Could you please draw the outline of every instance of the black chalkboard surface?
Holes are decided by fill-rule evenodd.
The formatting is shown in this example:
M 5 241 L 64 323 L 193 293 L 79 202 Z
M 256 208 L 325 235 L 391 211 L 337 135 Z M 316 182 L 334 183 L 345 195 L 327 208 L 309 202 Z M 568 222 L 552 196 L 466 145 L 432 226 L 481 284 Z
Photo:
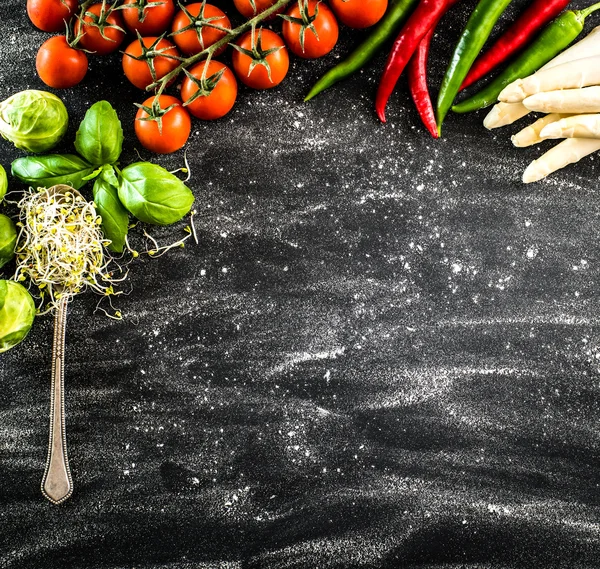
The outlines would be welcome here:
M 278 88 L 264 93 L 241 89 L 234 112 L 213 124 L 196 121 L 186 150 L 196 202 L 198 242 L 155 259 L 142 256 L 131 265 L 126 295 L 116 299 L 124 320 L 115 322 L 94 311 L 99 298 L 87 293 L 71 303 L 67 337 L 67 433 L 76 492 L 58 508 L 43 499 L 39 487 L 46 458 L 52 318 L 39 317 L 27 341 L 0 357 L 0 568 L 180 569 L 323 568 L 594 568 L 600 560 L 599 505 L 600 327 L 598 158 L 590 157 L 540 183 L 524 186 L 519 180 L 526 165 L 541 154 L 540 148 L 515 149 L 509 140 L 516 127 L 489 132 L 481 126 L 484 113 L 448 117 L 442 141 L 432 141 L 422 127 L 401 80 L 388 108 L 388 125 L 379 125 L 373 110 L 374 91 L 385 53 L 358 75 L 305 104 L 301 100 L 315 80 L 350 49 L 361 33 L 344 30 L 336 51 L 319 62 L 293 60 L 289 78 Z M 119 55 L 93 60 L 83 84 L 60 93 L 71 115 L 71 127 L 59 151 L 70 151 L 74 133 L 88 106 L 104 98 L 117 109 L 126 133 L 123 163 L 149 158 L 172 170 L 183 166 L 184 152 L 159 157 L 142 150 L 133 133 L 134 103 L 144 99 L 120 74 Z M 47 36 L 30 26 L 22 0 L 3 0 L 0 10 L 0 98 L 27 88 L 44 88 L 33 68 L 37 48 Z M 439 85 L 451 49 L 475 2 L 464 0 L 445 20 L 433 43 L 431 84 Z M 0 162 L 6 167 L 22 153 L 3 141 Z M 181 236 L 182 226 L 154 233 L 165 242 Z M 506 23 L 528 2 L 515 0 L 501 19 Z M 600 23 L 600 16 L 591 16 L 585 30 Z

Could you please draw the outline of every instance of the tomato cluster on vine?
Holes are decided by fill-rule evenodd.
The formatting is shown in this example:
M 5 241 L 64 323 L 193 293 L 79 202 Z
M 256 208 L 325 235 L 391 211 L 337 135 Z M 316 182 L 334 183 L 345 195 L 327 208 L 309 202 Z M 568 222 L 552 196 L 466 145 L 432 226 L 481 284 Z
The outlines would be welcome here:
M 87 0 L 80 5 L 77 0 L 27 0 L 27 12 L 33 24 L 43 31 L 56 32 L 66 29 L 66 35 L 53 36 L 42 44 L 36 58 L 36 69 L 41 80 L 49 86 L 58 89 L 73 87 L 82 81 L 88 71 L 88 56 L 103 56 L 122 49 L 122 69 L 128 80 L 138 88 L 157 93 L 141 105 L 136 116 L 135 131 L 142 145 L 152 151 L 162 153 L 172 152 L 184 146 L 191 130 L 190 113 L 201 120 L 212 120 L 224 117 L 234 106 L 238 91 L 238 81 L 253 89 L 270 89 L 280 84 L 288 73 L 290 52 L 299 58 L 312 59 L 327 55 L 337 43 L 339 32 L 338 21 L 355 28 L 367 27 L 377 22 L 387 10 L 387 0 L 316 0 L 292 0 L 280 11 L 274 6 L 282 0 L 234 0 L 235 7 L 243 17 L 253 21 L 249 30 L 239 34 L 232 30 L 230 19 L 219 7 L 204 1 L 176 5 L 173 0 Z M 263 15 L 271 18 L 278 14 L 283 20 L 280 33 L 256 25 Z M 164 89 L 173 83 L 180 72 L 185 73 L 179 98 L 163 94 Z M 232 48 L 231 67 L 215 59 L 223 55 L 229 44 Z

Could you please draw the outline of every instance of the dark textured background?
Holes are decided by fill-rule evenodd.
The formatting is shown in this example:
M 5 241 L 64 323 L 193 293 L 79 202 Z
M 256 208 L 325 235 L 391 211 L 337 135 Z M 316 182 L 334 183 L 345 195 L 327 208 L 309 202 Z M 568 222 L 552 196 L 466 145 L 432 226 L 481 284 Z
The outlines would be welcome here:
M 361 33 L 346 31 L 333 55 L 319 62 L 294 61 L 286 83 L 272 92 L 241 91 L 234 113 L 213 124 L 196 122 L 188 147 L 200 242 L 154 260 L 142 257 L 130 266 L 131 293 L 116 303 L 126 317 L 119 323 L 93 312 L 98 298 L 86 293 L 72 303 L 68 327 L 67 408 L 68 440 L 76 493 L 60 508 L 47 503 L 38 490 L 46 456 L 52 321 L 40 317 L 26 341 L 0 358 L 0 568 L 238 569 L 263 568 L 595 568 L 600 565 L 599 498 L 600 335 L 598 158 L 589 158 L 540 184 L 522 186 L 520 174 L 541 149 L 517 150 L 510 144 L 511 127 L 490 133 L 480 125 L 484 114 L 448 118 L 443 141 L 433 142 L 422 128 L 401 81 L 382 127 L 373 116 L 372 99 L 383 56 L 357 76 L 305 105 L 301 99 L 315 79 L 344 53 Z M 67 151 L 88 105 L 103 97 L 117 108 L 127 136 L 123 164 L 138 159 L 131 121 L 141 97 L 120 75 L 118 55 L 94 61 L 82 86 L 61 93 L 73 120 L 63 150 Z M 26 18 L 23 0 L 1 0 L 0 96 L 43 86 L 34 73 L 34 54 L 46 35 L 33 29 Z M 474 3 L 466 0 L 444 22 L 433 46 L 431 80 L 438 85 L 450 50 Z M 182 166 L 183 153 L 159 158 L 141 153 L 171 169 Z M 0 160 L 5 167 L 21 154 L 4 141 Z M 165 242 L 182 236 L 181 227 L 156 233 Z M 514 0 L 504 22 L 528 2 Z

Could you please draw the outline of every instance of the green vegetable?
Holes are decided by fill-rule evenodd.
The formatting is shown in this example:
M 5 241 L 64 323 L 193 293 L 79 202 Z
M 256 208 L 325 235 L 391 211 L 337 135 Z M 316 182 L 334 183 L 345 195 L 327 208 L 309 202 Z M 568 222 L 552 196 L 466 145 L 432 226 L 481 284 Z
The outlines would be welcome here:
M 308 101 L 324 90 L 358 71 L 372 59 L 382 47 L 386 41 L 392 37 L 408 18 L 413 8 L 417 4 L 417 0 L 397 0 L 389 8 L 384 16 L 368 35 L 345 60 L 335 66 L 316 82 L 303 101 Z
M 444 119 L 451 107 L 456 96 L 474 61 L 479 54 L 485 42 L 489 36 L 496 22 L 512 0 L 480 0 L 470 17 L 455 49 L 443 80 L 437 100 L 437 117 L 438 131 L 441 135 L 441 129 Z
M 50 187 L 57 184 L 67 184 L 79 190 L 86 182 L 85 178 L 94 172 L 95 167 L 75 154 L 67 155 L 50 155 L 35 157 L 25 157 L 17 159 L 12 163 L 12 174 L 23 182 L 38 187 Z
M 89 108 L 78 129 L 75 144 L 77 150 L 83 157 L 75 154 L 61 155 L 32 156 L 16 159 L 12 164 L 12 175 L 31 186 L 48 188 L 57 184 L 67 184 L 78 190 L 88 181 L 95 178 L 93 190 L 94 202 L 102 220 L 102 229 L 106 238 L 111 241 L 109 249 L 115 252 L 123 252 L 128 230 L 130 213 L 143 222 L 160 225 L 168 225 L 181 219 L 190 209 L 194 199 L 191 191 L 175 176 L 163 168 L 148 162 L 141 162 L 130 165 L 117 174 L 113 166 L 121 154 L 123 139 L 122 127 L 116 112 L 107 101 L 100 101 Z
M 123 205 L 138 219 L 147 223 L 159 225 L 167 225 L 178 221 L 190 211 L 194 198 L 190 189 L 177 177 L 158 165 L 145 162 L 138 162 L 124 168 L 120 173 L 120 179 L 118 194 Z
M 15 225 L 11 219 L 5 215 L 0 214 L 0 268 L 13 259 L 17 240 L 17 230 Z
M 513 61 L 507 68 L 482 90 L 470 98 L 452 107 L 453 111 L 459 113 L 471 112 L 486 107 L 495 103 L 501 91 L 508 85 L 517 79 L 529 76 L 565 49 L 577 38 L 582 31 L 585 18 L 591 13 L 600 9 L 600 4 L 595 4 L 584 10 L 565 12 L 548 25 L 530 46 Z
M 34 153 L 42 153 L 51 149 L 59 142 L 66 132 L 68 124 L 68 113 L 62 101 L 56 96 L 48 92 L 33 90 L 27 90 L 17 93 L 0 103 L 0 134 L 6 139 L 12 142 L 17 148 Z
M 6 172 L 4 168 L 0 164 L 0 201 L 3 201 L 2 200 L 6 194 L 8 187 L 8 182 Z
M 25 338 L 32 326 L 35 316 L 35 307 L 33 299 L 27 290 L 20 284 L 13 281 L 8 281 L 4 280 L 0 282 L 0 353 L 5 352 L 19 343 Z
M 106 238 L 111 240 L 111 244 L 107 247 L 112 251 L 121 253 L 123 250 L 128 230 L 129 216 L 127 211 L 119 200 L 118 191 L 118 185 L 119 183 L 112 166 L 106 166 L 94 182 L 93 191 L 94 202 L 97 210 L 102 218 L 102 223 L 101 227 Z
M 111 164 L 117 161 L 122 151 L 123 133 L 120 121 L 115 110 L 107 101 L 99 101 L 89 108 L 76 134 L 75 147 L 78 153 L 93 165 Z

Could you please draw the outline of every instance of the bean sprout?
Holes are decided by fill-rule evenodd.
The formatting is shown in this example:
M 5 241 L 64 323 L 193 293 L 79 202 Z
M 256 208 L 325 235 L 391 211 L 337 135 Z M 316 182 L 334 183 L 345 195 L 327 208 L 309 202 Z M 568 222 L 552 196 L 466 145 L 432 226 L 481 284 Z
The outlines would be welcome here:
M 90 289 L 104 296 L 115 295 L 113 285 L 126 277 L 115 279 L 109 267 L 114 260 L 102 250 L 109 242 L 103 236 L 100 228 L 101 218 L 97 215 L 93 203 L 88 201 L 70 187 L 65 185 L 48 188 L 28 189 L 18 204 L 20 209 L 18 246 L 16 250 L 17 266 L 15 277 L 17 281 L 30 280 L 40 291 L 41 305 L 48 302 L 43 314 L 55 308 L 60 300 Z

